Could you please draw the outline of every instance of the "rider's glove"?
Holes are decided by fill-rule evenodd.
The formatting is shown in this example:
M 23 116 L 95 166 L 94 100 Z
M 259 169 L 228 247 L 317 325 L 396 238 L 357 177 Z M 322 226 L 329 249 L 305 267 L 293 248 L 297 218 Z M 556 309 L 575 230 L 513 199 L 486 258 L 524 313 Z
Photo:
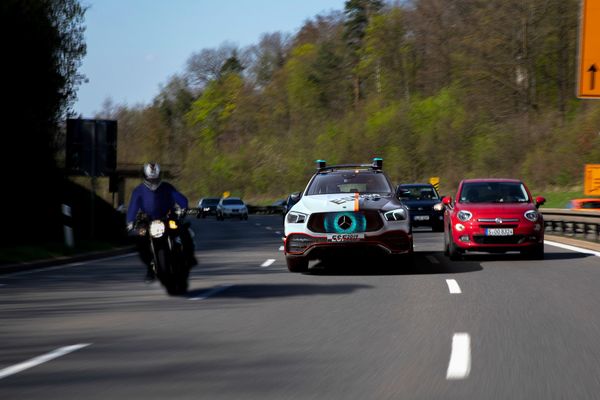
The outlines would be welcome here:
M 131 232 L 134 228 L 134 223 L 132 222 L 128 222 L 126 228 L 128 232 Z

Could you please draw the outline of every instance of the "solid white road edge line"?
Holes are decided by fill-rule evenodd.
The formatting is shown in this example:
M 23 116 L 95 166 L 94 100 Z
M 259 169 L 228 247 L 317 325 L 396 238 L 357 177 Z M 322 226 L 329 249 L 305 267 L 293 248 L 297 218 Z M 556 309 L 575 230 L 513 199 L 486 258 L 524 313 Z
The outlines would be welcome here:
M 262 266 L 260 267 L 267 267 L 273 264 L 276 260 L 274 259 L 268 259 L 260 265 Z
M 446 279 L 446 282 L 448 286 L 449 292 L 452 294 L 458 294 L 462 293 L 460 287 L 455 279 Z
M 52 360 L 85 347 L 91 345 L 91 343 L 84 344 L 78 344 L 70 346 L 62 347 L 48 353 L 31 359 L 22 363 L 17 364 L 0 370 L 0 379 L 2 379 L 9 376 Z
M 594 256 L 600 257 L 600 252 L 595 251 L 570 245 L 568 245 L 556 242 L 545 240 L 544 239 L 544 243 L 549 245 L 552 246 L 561 248 L 573 251 L 582 253 L 596 255 Z
M 456 380 L 468 378 L 471 368 L 471 354 L 470 335 L 467 333 L 454 333 L 452 341 L 452 349 L 446 376 L 447 380 Z
M 234 286 L 234 285 L 230 284 L 228 285 L 222 285 L 213 289 L 209 290 L 209 291 L 202 295 L 197 297 L 189 298 L 189 300 L 204 300 L 208 298 L 224 291 Z
M 431 255 L 427 255 L 426 257 L 430 262 L 430 263 L 434 264 L 438 264 L 440 263 L 438 259 Z
M 138 253 L 132 252 L 124 255 L 114 256 L 99 259 L 95 259 L 82 262 L 76 262 L 57 266 L 53 267 L 47 267 L 34 269 L 25 271 L 2 275 L 3 278 L 9 278 L 32 274 L 69 268 L 83 265 L 101 262 L 114 260 L 124 258 L 135 256 Z

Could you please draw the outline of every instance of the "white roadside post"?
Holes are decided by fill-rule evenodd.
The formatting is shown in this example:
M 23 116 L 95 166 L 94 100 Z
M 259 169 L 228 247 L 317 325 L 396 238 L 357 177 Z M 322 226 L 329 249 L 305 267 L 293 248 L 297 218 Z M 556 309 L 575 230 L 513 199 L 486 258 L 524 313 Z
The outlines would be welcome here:
M 63 227 L 65 244 L 68 248 L 74 248 L 74 239 L 72 226 L 72 222 L 71 207 L 65 204 L 62 204 L 62 212 L 64 219 L 64 223 Z

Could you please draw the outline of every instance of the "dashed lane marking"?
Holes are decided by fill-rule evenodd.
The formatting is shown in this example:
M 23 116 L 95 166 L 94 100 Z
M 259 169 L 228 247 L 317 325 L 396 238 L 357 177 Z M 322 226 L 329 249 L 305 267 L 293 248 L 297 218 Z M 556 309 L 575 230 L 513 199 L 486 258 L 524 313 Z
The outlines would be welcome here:
M 234 286 L 235 285 L 222 285 L 208 291 L 200 296 L 189 298 L 189 300 L 204 300 L 208 298 L 224 291 Z
M 87 343 L 83 344 L 78 344 L 59 348 L 53 351 L 37 357 L 31 359 L 22 363 L 17 364 L 0 370 L 0 379 L 2 379 L 15 374 L 34 367 L 70 353 L 91 345 L 91 343 Z
M 456 380 L 465 379 L 469 376 L 471 367 L 471 341 L 469 333 L 454 333 L 452 341 L 452 348 L 448 367 L 446 376 L 447 380 Z
M 454 279 L 446 279 L 446 282 L 448 286 L 449 292 L 452 294 L 458 294 L 462 293 L 461 289 L 456 280 Z
M 265 229 L 270 230 L 272 230 L 272 227 L 268 226 L 266 227 L 265 228 Z
M 256 226 L 261 226 L 261 224 L 259 223 L 255 223 Z
M 440 263 L 438 259 L 431 255 L 427 255 L 426 257 L 430 262 L 430 263 L 434 264 L 438 264 Z
M 262 266 L 260 267 L 268 267 L 274 263 L 275 261 L 275 259 L 268 259 L 260 265 Z
M 276 231 L 275 234 L 280 235 L 281 235 L 281 232 L 280 231 Z

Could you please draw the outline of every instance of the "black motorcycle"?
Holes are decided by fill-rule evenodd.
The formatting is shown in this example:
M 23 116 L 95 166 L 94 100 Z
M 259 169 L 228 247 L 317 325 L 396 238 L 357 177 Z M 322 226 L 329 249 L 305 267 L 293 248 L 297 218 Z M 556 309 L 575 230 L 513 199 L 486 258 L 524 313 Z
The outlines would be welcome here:
M 152 255 L 152 267 L 158 279 L 165 288 L 169 295 L 182 295 L 186 293 L 188 289 L 188 279 L 191 266 L 188 259 L 185 256 L 181 234 L 183 229 L 189 229 L 190 225 L 188 222 L 184 222 L 184 216 L 193 214 L 195 210 L 180 210 L 179 212 L 171 214 L 164 218 L 160 219 L 150 220 L 146 217 L 139 218 L 136 224 L 137 234 L 145 237 L 144 240 L 149 240 L 149 245 Z

